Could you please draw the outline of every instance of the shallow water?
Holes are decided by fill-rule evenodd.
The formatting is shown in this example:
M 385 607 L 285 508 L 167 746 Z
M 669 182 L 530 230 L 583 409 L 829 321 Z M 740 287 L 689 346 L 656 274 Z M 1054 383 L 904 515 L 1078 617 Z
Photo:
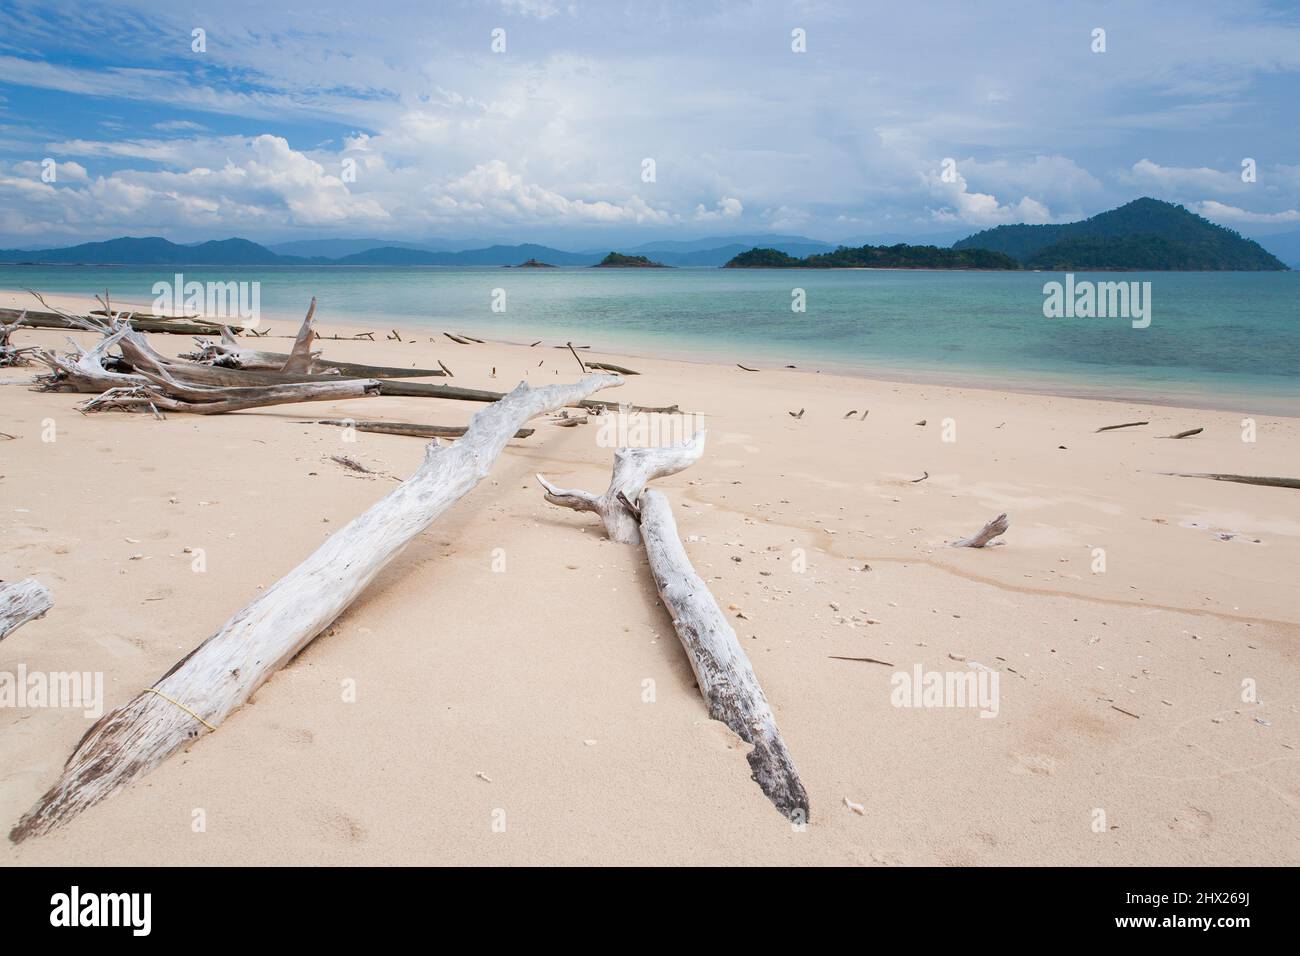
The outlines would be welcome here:
M 1075 280 L 1151 282 L 1151 324 L 1135 329 L 1127 318 L 1044 318 L 1044 283 L 1064 280 L 1059 273 L 675 269 L 653 270 L 453 268 L 205 267 L 181 269 L 186 281 L 260 281 L 261 310 L 268 317 L 298 317 L 315 294 L 321 321 L 414 325 L 530 341 L 544 337 L 631 353 L 663 354 L 708 361 L 810 366 L 897 378 L 1206 405 L 1300 415 L 1300 273 L 1079 273 Z M 0 288 L 87 293 L 104 290 L 133 301 L 152 301 L 155 282 L 175 282 L 172 267 L 0 266 Z M 806 312 L 792 312 L 792 291 L 805 292 Z

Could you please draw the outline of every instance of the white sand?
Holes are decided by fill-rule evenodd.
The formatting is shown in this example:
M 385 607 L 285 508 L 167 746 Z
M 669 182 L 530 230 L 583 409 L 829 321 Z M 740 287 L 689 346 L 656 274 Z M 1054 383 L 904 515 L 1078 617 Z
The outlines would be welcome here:
M 670 496 L 691 557 L 734 619 L 812 799 L 813 824 L 795 833 L 750 780 L 742 743 L 707 714 L 638 550 L 604 540 L 596 518 L 547 506 L 531 475 L 597 491 L 607 483 L 612 450 L 597 445 L 598 423 L 567 430 L 539 420 L 534 437 L 512 442 L 490 478 L 421 537 L 344 616 L 217 731 L 60 831 L 0 850 L 4 864 L 515 863 L 1295 864 L 1300 861 L 1300 764 L 1297 760 L 1299 492 L 1158 475 L 1163 470 L 1300 476 L 1300 419 L 1258 415 L 1256 443 L 1241 441 L 1241 414 L 881 382 L 798 370 L 742 369 L 589 353 L 644 372 L 605 397 L 703 412 L 711 440 L 702 463 L 657 485 Z M 25 369 L 1 372 L 0 447 L 0 579 L 35 575 L 55 592 L 55 609 L 0 643 L 0 671 L 103 671 L 108 708 L 127 701 L 344 523 L 392 488 L 392 481 L 354 477 L 326 458 L 341 453 L 400 477 L 417 466 L 423 442 L 297 423 L 306 418 L 347 417 L 464 425 L 479 405 L 387 397 L 206 417 L 78 414 L 79 395 L 30 392 Z M 323 342 L 326 358 L 381 364 L 450 365 L 457 384 L 497 389 L 576 377 L 568 351 L 494 344 L 463 346 L 411 329 L 416 342 Z M 0 708 L 0 819 L 6 830 L 43 792 L 90 723 L 79 710 Z M 984 720 L 971 708 L 905 709 L 890 704 L 894 671 L 966 669 L 960 657 L 998 669 L 999 716 Z M 980 551 L 944 547 L 1003 510 L 1012 515 L 1006 546 Z M 19 341 L 63 347 L 63 332 L 21 331 Z M 1098 425 L 1145 419 L 1151 425 L 1095 435 Z M 185 351 L 188 338 L 153 336 L 162 351 Z M 192 573 L 189 548 L 205 549 L 207 573 Z M 1181 442 L 1156 438 L 1198 425 L 1206 432 Z M 877 657 L 894 667 L 831 659 L 830 655 Z M 944 418 L 955 420 L 956 442 L 941 441 Z M 1106 572 L 1093 574 L 1094 548 L 1105 549 Z M 356 681 L 357 702 L 343 702 L 342 681 Z M 54 420 L 58 441 L 41 442 L 44 420 Z M 1243 702 L 1243 680 L 1257 685 L 1258 703 Z M 192 832 L 193 810 L 203 809 L 207 832 Z M 807 572 L 794 571 L 793 549 L 807 553 Z M 505 810 L 506 832 L 492 832 L 495 810 Z M 494 549 L 504 549 L 506 570 L 493 573 Z M 655 702 L 642 702 L 644 680 L 655 681 Z

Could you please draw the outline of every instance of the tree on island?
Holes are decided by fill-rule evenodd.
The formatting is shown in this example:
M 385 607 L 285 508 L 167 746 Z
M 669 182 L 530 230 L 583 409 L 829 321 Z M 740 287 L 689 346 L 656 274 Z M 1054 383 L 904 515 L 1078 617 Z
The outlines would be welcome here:
M 899 244 L 891 246 L 849 248 L 842 246 L 831 252 L 796 258 L 776 249 L 756 248 L 735 256 L 723 268 L 880 268 L 913 269 L 1012 270 L 1021 267 L 1014 259 L 1002 253 L 979 249 L 961 250 L 943 249 L 933 246 L 914 246 Z
M 604 259 L 592 267 L 639 268 L 672 268 L 661 263 L 655 262 L 644 256 L 631 256 L 611 251 Z

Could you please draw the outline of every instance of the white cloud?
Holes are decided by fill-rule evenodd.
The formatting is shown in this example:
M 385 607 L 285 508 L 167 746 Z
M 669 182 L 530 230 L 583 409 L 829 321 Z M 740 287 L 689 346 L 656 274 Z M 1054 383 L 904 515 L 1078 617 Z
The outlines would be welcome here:
M 1278 212 L 1264 213 L 1253 212 L 1211 200 L 1207 200 L 1191 205 L 1192 210 L 1210 220 L 1228 225 L 1251 224 L 1283 224 L 1300 222 L 1300 210 L 1290 209 Z
M 943 206 L 931 210 L 931 217 L 936 221 L 968 224 L 982 227 L 1008 223 L 1044 223 L 1052 221 L 1051 214 L 1047 207 L 1037 200 L 1026 195 L 1014 204 L 1001 204 L 993 194 L 970 191 L 965 177 L 957 166 L 949 180 L 945 180 L 942 167 L 937 163 L 933 168 L 924 170 L 921 175 L 929 190 L 930 196 L 944 202 Z
M 1238 193 L 1252 185 L 1242 181 L 1240 168 L 1233 171 L 1223 171 L 1207 167 L 1184 167 L 1164 166 L 1144 158 L 1133 164 L 1128 173 L 1129 181 L 1143 188 L 1166 195 L 1187 191 L 1226 193 Z
M 740 200 L 733 197 L 724 197 L 715 204 L 714 210 L 709 210 L 702 204 L 697 205 L 693 218 L 697 221 L 704 222 L 739 219 L 743 213 L 744 207 Z

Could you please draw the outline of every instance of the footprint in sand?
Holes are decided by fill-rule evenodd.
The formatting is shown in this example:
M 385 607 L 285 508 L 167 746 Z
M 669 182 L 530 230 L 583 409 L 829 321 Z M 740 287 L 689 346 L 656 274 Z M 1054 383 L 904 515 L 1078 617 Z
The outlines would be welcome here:
M 349 816 L 340 813 L 332 816 L 325 822 L 325 829 L 332 836 L 346 843 L 353 844 L 362 842 L 366 835 L 364 828 Z
M 1207 837 L 1214 826 L 1214 818 L 1209 812 L 1193 807 L 1187 807 L 1177 813 L 1168 825 L 1170 830 L 1179 835 L 1191 837 Z
M 1017 775 L 1049 776 L 1054 774 L 1056 769 L 1056 762 L 1050 758 L 1041 755 L 1031 754 L 1017 754 L 1013 753 L 1012 756 L 1016 763 L 1010 768 L 1010 772 Z

